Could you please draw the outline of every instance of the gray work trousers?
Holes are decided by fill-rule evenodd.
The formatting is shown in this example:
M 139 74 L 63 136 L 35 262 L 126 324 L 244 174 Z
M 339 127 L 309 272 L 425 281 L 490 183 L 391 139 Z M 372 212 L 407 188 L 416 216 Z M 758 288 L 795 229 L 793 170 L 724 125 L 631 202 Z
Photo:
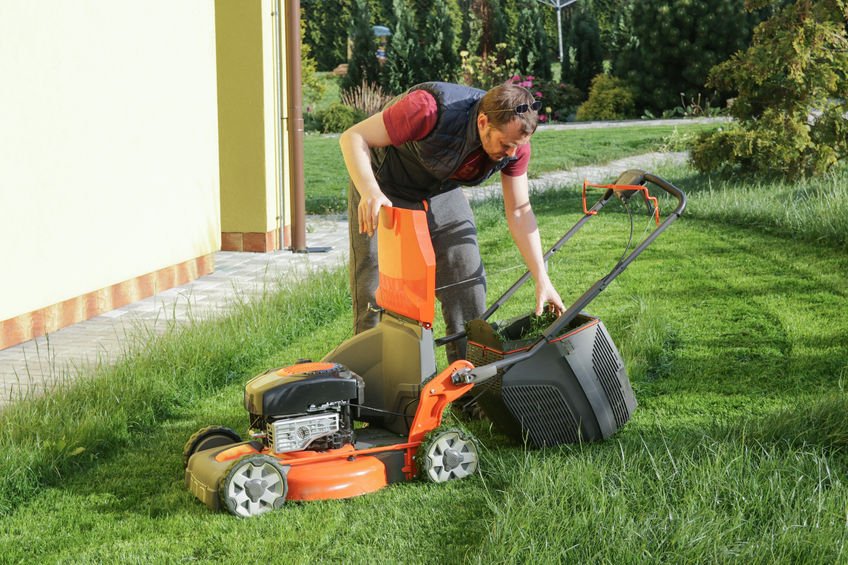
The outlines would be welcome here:
M 466 322 L 480 317 L 486 308 L 486 279 L 477 239 L 477 231 L 472 212 L 464 193 L 458 188 L 430 198 L 427 212 L 428 224 L 436 261 L 436 297 L 440 303 L 447 335 L 463 331 Z M 348 204 L 350 243 L 350 282 L 354 314 L 354 332 L 359 333 L 375 326 L 378 321 L 377 313 L 369 309 L 369 304 L 376 307 L 375 294 L 378 285 L 377 246 L 377 233 L 372 237 L 359 233 L 357 210 L 360 198 L 354 186 L 350 182 Z M 466 344 L 465 339 L 446 344 L 446 351 L 449 362 L 465 358 Z

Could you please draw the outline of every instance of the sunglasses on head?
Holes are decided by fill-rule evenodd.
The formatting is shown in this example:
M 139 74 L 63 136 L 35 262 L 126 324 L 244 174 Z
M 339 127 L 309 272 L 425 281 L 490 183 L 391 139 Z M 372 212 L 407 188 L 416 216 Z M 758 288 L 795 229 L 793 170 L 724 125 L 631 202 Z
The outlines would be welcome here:
M 535 101 L 530 104 L 521 104 L 516 106 L 514 110 L 516 114 L 524 114 L 529 110 L 538 111 L 541 107 L 541 101 Z
M 520 104 L 514 108 L 501 110 L 496 110 L 490 113 L 510 112 L 514 112 L 516 114 L 524 114 L 530 110 L 538 112 L 541 107 L 541 101 L 537 100 L 529 104 L 525 103 L 524 104 Z

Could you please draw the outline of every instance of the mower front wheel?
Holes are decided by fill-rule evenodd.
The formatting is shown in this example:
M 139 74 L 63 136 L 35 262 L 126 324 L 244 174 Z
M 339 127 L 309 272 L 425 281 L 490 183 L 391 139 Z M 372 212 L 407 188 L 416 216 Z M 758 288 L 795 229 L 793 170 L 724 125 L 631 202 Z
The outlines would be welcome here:
M 238 433 L 229 428 L 221 426 L 209 426 L 199 430 L 190 437 L 184 446 L 183 455 L 184 468 L 187 468 L 189 460 L 193 454 L 199 451 L 241 442 L 242 440 Z
M 287 480 L 287 468 L 282 466 L 273 456 L 259 454 L 248 455 L 237 460 L 229 467 L 221 483 L 219 493 L 222 506 L 237 517 L 253 517 L 281 507 L 284 504 L 288 489 Z
M 419 463 L 422 477 L 432 482 L 439 483 L 467 477 L 476 472 L 479 467 L 479 451 L 476 439 L 470 434 L 458 429 L 449 429 L 433 432 L 419 449 Z

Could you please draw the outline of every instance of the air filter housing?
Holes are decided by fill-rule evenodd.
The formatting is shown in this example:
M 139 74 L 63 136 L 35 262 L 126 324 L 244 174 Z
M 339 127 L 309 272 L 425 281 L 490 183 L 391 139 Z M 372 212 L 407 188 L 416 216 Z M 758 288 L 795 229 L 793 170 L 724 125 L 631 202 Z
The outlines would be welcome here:
M 581 314 L 563 330 L 562 334 L 544 345 L 530 358 L 509 367 L 482 385 L 479 403 L 484 412 L 500 430 L 517 439 L 526 440 L 535 447 L 555 446 L 559 444 L 598 441 L 612 436 L 629 420 L 636 407 L 636 401 L 620 355 L 604 325 L 598 318 Z M 509 341 L 510 333 L 526 326 L 529 315 L 503 323 L 499 334 L 481 325 L 486 322 L 476 321 L 468 325 L 468 359 L 477 366 L 526 351 L 533 345 L 517 342 L 493 343 L 493 336 L 505 336 Z

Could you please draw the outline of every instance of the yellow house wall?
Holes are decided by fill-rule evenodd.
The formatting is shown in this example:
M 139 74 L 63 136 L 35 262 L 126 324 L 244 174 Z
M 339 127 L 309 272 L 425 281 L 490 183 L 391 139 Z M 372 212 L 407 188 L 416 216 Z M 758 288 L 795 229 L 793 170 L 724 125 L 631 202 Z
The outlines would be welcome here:
M 278 89 L 285 84 L 279 59 L 283 53 L 277 51 L 277 0 L 216 0 L 217 55 L 221 181 L 221 223 L 223 232 L 266 232 L 278 229 L 280 183 L 285 181 L 286 164 L 280 162 L 278 153 L 284 141 L 280 131 L 280 106 L 278 100 Z
M 0 72 L 4 85 L 0 92 L 0 273 L 0 321 L 215 251 L 221 246 L 214 4 L 187 0 L 147 0 L 143 3 L 108 0 L 39 3 L 28 0 L 3 0 L 0 4 Z

